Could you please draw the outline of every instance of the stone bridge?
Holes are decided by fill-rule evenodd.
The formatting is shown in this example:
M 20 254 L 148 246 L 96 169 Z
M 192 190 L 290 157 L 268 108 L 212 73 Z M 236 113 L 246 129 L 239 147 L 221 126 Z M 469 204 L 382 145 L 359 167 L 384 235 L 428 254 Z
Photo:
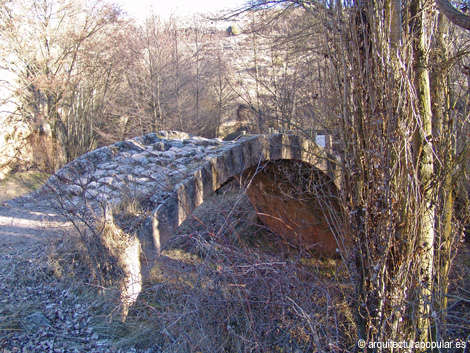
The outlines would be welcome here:
M 179 226 L 191 212 L 223 185 L 235 179 L 242 183 L 246 181 L 248 195 L 263 222 L 285 237 L 327 253 L 334 252 L 338 246 L 328 224 L 328 219 L 336 209 L 335 205 L 326 207 L 320 196 L 337 192 L 341 180 L 335 159 L 317 144 L 294 134 L 284 134 L 244 136 L 235 141 L 223 141 L 219 139 L 207 139 L 178 132 L 162 131 L 116 143 L 93 151 L 82 156 L 67 165 L 50 178 L 46 185 L 60 196 L 62 206 L 72 212 L 91 213 L 86 209 L 93 209 L 95 214 L 134 199 L 138 200 L 143 210 L 141 218 L 126 232 L 136 234 L 147 262 L 152 263 Z

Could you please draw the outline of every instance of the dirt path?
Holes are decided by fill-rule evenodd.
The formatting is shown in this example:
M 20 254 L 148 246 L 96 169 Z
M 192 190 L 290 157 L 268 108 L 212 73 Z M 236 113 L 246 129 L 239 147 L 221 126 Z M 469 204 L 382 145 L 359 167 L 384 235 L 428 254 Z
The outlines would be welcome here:
M 42 205 L 28 198 L 22 198 L 20 200 L 1 204 L 0 209 L 0 254 L 4 255 L 6 254 L 26 257 L 35 251 L 38 247 L 42 247 L 46 244 L 68 225 L 64 220 L 60 218 L 52 208 L 43 203 Z
M 55 251 L 63 238 L 73 232 L 73 227 L 55 211 L 50 200 L 36 195 L 35 197 L 25 196 L 5 202 L 0 202 L 0 353 L 21 352 L 137 352 L 133 350 L 114 350 L 108 340 L 95 330 L 97 320 L 89 306 L 94 302 L 86 294 L 87 290 L 93 293 L 92 288 L 83 283 L 75 283 L 69 273 L 64 274 L 64 270 L 60 268 L 59 260 Z
M 26 173 L 19 173 L 15 176 L 11 176 L 0 182 L 0 274 L 9 269 L 10 262 L 15 259 L 20 260 L 32 260 L 44 255 L 45 250 L 53 239 L 57 237 L 61 229 L 67 226 L 66 222 L 58 216 L 51 206 L 51 203 L 45 198 L 37 200 L 32 196 L 24 196 L 38 187 L 38 180 L 34 175 Z

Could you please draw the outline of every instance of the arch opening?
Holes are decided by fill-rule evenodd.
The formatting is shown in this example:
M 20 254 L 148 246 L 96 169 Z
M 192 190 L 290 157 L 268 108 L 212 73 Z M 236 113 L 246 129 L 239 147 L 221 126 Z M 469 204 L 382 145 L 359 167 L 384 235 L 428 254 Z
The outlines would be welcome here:
M 248 195 L 262 217 L 264 223 L 286 238 L 300 245 L 304 245 L 326 254 L 335 253 L 338 246 L 328 225 L 329 218 L 337 214 L 338 207 L 333 205 L 326 208 L 312 205 L 319 205 L 318 200 L 334 200 L 333 195 L 338 195 L 335 185 L 339 180 L 332 157 L 314 143 L 295 135 L 278 134 L 270 136 L 261 135 L 248 138 L 234 143 L 228 148 L 224 148 L 215 156 L 209 159 L 189 177 L 176 184 L 170 197 L 156 207 L 141 233 L 147 259 L 150 259 L 150 266 L 158 257 L 163 246 L 167 243 L 181 223 L 206 199 L 229 180 L 235 177 L 248 178 L 252 175 L 257 186 Z M 297 195 L 297 200 L 281 200 L 280 195 L 296 195 L 297 187 L 304 188 L 302 195 Z M 270 197 L 266 197 L 263 192 L 255 193 L 259 188 L 269 190 Z M 269 185 L 269 179 L 277 180 L 275 184 Z M 285 190 L 286 185 L 290 185 L 290 190 Z M 307 202 L 316 198 L 316 202 Z M 273 205 L 277 205 L 274 210 Z
M 336 254 L 341 247 L 337 242 L 332 228 L 340 213 L 340 208 L 338 202 L 338 190 L 332 179 L 319 169 L 303 161 L 293 159 L 269 160 L 261 166 L 253 167 L 246 170 L 240 177 L 249 184 L 247 194 L 261 221 L 276 233 L 295 245 L 314 250 L 320 254 L 329 255 Z

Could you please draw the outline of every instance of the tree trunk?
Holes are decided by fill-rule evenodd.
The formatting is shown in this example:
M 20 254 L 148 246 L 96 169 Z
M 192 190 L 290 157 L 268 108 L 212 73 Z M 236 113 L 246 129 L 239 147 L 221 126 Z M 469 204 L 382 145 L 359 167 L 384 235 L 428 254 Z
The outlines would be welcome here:
M 402 27 L 401 4 L 401 0 L 386 0 L 385 3 L 386 15 L 385 13 L 386 19 L 386 24 L 389 30 L 390 36 L 390 42 L 393 48 L 395 49 L 400 46 L 402 38 Z
M 437 153 L 442 163 L 435 166 L 435 173 L 442 182 L 440 186 L 439 197 L 437 205 L 441 214 L 436 225 L 438 233 L 435 249 L 435 265 L 440 270 L 436 271 L 437 301 L 441 322 L 445 322 L 445 311 L 447 307 L 447 297 L 448 279 L 451 261 L 454 197 L 452 170 L 454 158 L 454 129 L 450 114 L 450 92 L 448 72 L 444 68 L 449 60 L 448 47 L 449 21 L 443 14 L 439 14 L 437 26 L 432 50 L 432 54 L 437 64 L 432 73 L 431 80 L 433 107 L 433 136 Z
M 435 0 L 435 4 L 436 3 L 441 13 L 443 13 L 451 22 L 460 27 L 465 29 L 470 30 L 470 16 L 468 16 L 454 8 L 452 4 L 447 0 Z
M 411 11 L 412 33 L 414 37 L 413 45 L 415 74 L 415 84 L 418 101 L 418 113 L 415 118 L 414 151 L 414 163 L 420 185 L 420 199 L 418 204 L 421 207 L 419 217 L 416 256 L 415 262 L 417 267 L 417 281 L 414 291 L 415 311 L 415 324 L 418 332 L 415 340 L 428 343 L 430 335 L 430 304 L 433 291 L 434 239 L 435 209 L 433 201 L 434 193 L 432 182 L 434 170 L 433 162 L 432 129 L 431 90 L 429 71 L 429 56 L 428 51 L 430 36 L 427 32 L 431 26 L 430 10 L 423 0 L 413 0 L 410 7 Z

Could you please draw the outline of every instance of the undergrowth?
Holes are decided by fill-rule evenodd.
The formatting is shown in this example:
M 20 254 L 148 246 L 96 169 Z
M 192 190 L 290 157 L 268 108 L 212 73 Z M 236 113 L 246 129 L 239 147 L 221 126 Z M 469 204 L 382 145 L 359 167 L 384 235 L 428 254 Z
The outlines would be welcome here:
M 121 320 L 117 288 L 100 288 L 101 297 L 91 298 L 95 305 L 90 306 L 96 313 L 93 330 L 112 342 L 115 347 L 130 347 L 147 352 L 354 352 L 357 340 L 354 313 L 354 288 L 345 266 L 340 259 L 322 257 L 308 250 L 293 246 L 258 224 L 254 211 L 245 196 L 231 192 L 210 198 L 179 229 L 144 283 L 138 299 L 128 310 L 125 321 Z M 469 288 L 459 273 L 467 273 L 470 267 L 464 264 L 468 259 L 456 264 L 458 271 L 454 278 L 452 291 L 460 296 L 450 302 L 448 329 L 445 334 L 449 337 L 467 335 L 469 319 L 463 312 L 469 308 Z M 84 245 L 77 243 L 63 247 L 70 250 L 59 257 L 53 271 L 59 274 L 66 272 L 93 281 L 94 274 L 85 268 L 93 268 Z M 129 225 L 139 208 L 137 203 L 130 202 L 120 214 L 119 223 Z M 73 265 L 88 262 L 88 266 Z
M 125 347 L 150 348 L 156 352 L 305 352 L 351 350 L 356 340 L 354 322 L 351 310 L 352 287 L 348 281 L 346 272 L 339 259 L 321 259 L 313 253 L 293 247 L 256 223 L 253 211 L 245 197 L 229 193 L 216 196 L 195 212 L 194 217 L 183 224 L 144 284 L 139 298 L 130 310 L 125 322 L 115 320 L 101 328 L 101 333 L 114 340 L 116 345 Z

